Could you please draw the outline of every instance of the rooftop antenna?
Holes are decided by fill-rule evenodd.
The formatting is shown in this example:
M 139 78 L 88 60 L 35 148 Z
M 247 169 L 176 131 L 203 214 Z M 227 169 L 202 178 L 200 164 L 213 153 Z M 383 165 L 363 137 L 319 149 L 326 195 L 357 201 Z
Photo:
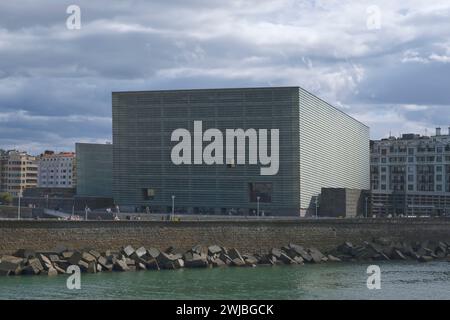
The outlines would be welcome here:
M 428 132 L 427 134 L 428 130 L 427 127 L 426 129 L 425 127 L 425 136 L 428 136 Z

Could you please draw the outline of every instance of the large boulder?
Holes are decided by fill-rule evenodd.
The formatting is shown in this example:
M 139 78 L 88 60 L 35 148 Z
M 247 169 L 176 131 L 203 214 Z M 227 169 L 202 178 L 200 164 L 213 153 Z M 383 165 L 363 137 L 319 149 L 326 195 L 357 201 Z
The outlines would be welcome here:
M 398 260 L 405 260 L 407 259 L 400 250 L 396 249 L 394 249 L 392 254 L 392 258 Z
M 280 258 L 283 252 L 281 249 L 277 248 L 272 248 L 274 249 L 271 249 L 270 253 L 278 259 L 279 258 Z
M 89 263 L 94 262 L 96 262 L 96 257 L 91 254 L 87 252 L 83 252 L 82 255 L 82 259 L 87 262 Z
M 73 251 L 66 251 L 61 254 L 61 258 L 67 260 L 71 258 L 74 253 Z
M 98 264 L 101 265 L 102 269 L 103 270 L 108 271 L 112 271 L 113 267 L 113 264 L 108 262 L 108 259 L 102 256 L 101 255 L 98 259 Z
M 18 249 L 14 254 L 14 256 L 27 259 L 34 258 L 36 256 L 36 252 L 32 250 L 24 249 Z
M 136 256 L 140 258 L 147 254 L 147 251 L 145 247 L 141 247 L 139 248 L 134 252 Z
M 174 262 L 176 268 L 183 268 L 185 265 L 185 263 L 183 259 L 179 258 L 180 259 L 176 259 Z
M 146 261 L 145 264 L 147 269 L 152 270 L 160 270 L 159 264 L 155 258 L 149 258 L 144 261 Z
M 209 253 L 208 252 L 208 248 L 205 247 L 201 245 L 198 245 L 194 246 L 191 250 L 191 252 L 199 254 L 200 255 Z
M 240 266 L 245 266 L 246 264 L 244 260 L 242 259 L 236 258 L 232 260 L 232 265 L 235 266 L 242 267 Z
M 211 260 L 211 263 L 213 267 L 221 267 L 226 266 L 226 263 L 219 258 L 215 258 Z
M 44 270 L 48 271 L 51 268 L 53 268 L 53 264 L 49 258 L 45 255 L 41 253 L 40 252 L 37 256 L 38 258 L 41 262 L 44 268 Z
M 18 257 L 15 256 L 5 255 L 1 257 L 1 261 L 4 262 L 8 262 L 19 265 L 23 265 L 26 259 Z
M 226 265 L 231 265 L 232 263 L 232 259 L 227 253 L 223 252 L 222 252 L 219 257 L 219 259 L 223 261 Z
M 80 252 L 76 251 L 74 252 L 73 252 L 67 260 L 72 265 L 78 265 L 79 261 L 82 260 L 82 254 Z
M 228 255 L 231 259 L 232 260 L 238 259 L 245 263 L 243 258 L 239 251 L 237 249 L 233 248 L 233 249 L 228 250 Z
M 330 254 L 327 255 L 328 261 L 333 262 L 339 262 L 343 261 L 341 259 Z
M 281 252 L 280 256 L 276 258 L 282 261 L 283 263 L 288 264 L 297 264 L 297 262 L 293 259 L 291 258 L 283 252 Z
M 27 274 L 39 274 L 42 270 L 43 272 L 44 268 L 40 260 L 36 258 L 33 258 L 28 260 L 28 265 Z
M 156 259 L 160 255 L 160 251 L 158 249 L 154 248 L 150 248 L 148 249 L 147 250 L 147 254 L 148 256 Z
M 95 250 L 89 250 L 89 254 L 90 254 L 96 258 L 94 259 L 98 259 L 101 255 L 100 252 L 99 252 Z
M 130 269 L 124 260 L 119 260 L 119 259 L 115 261 L 113 268 L 116 271 L 124 272 L 125 271 L 129 271 Z
M 221 247 L 216 245 L 213 245 L 208 247 L 208 254 L 211 256 L 220 254 L 222 252 L 222 248 Z
M 157 258 L 158 259 L 156 259 L 160 268 L 167 269 L 176 269 L 178 264 L 176 262 L 179 258 L 180 257 L 175 257 L 174 255 L 163 252 L 161 252 Z
M 54 276 L 58 275 L 58 271 L 53 267 L 50 267 L 47 271 L 47 275 L 50 276 Z
M 255 256 L 251 255 L 243 255 L 244 260 L 246 264 L 250 266 L 254 266 L 259 263 L 258 259 Z
M 357 259 L 360 260 L 366 260 L 374 258 L 376 255 L 381 254 L 375 250 L 372 246 L 368 245 L 366 246 L 364 246 L 354 247 L 352 251 L 352 256 Z
M 87 269 L 87 273 L 96 273 L 97 271 L 97 263 L 94 261 L 90 262 L 89 261 Z
M 442 258 L 446 257 L 447 253 L 447 248 L 441 243 L 437 246 L 434 253 L 438 258 Z
M 354 248 L 352 243 L 350 242 L 344 242 L 344 243 L 337 247 L 337 251 L 340 253 L 347 255 L 352 255 L 352 253 Z
M 130 257 L 135 251 L 133 247 L 130 245 L 127 246 L 122 248 L 121 253 L 125 255 L 126 257 Z
M 184 263 L 185 267 L 190 268 L 201 268 L 208 267 L 208 263 L 207 260 L 201 259 L 194 259 L 190 260 L 186 260 Z
M 325 256 L 318 250 L 314 248 L 309 248 L 308 251 L 309 255 L 312 257 L 312 261 L 315 263 L 319 263 L 323 261 L 323 259 Z
M 429 262 L 433 261 L 433 257 L 429 256 L 421 256 L 418 261 L 423 262 Z
M 0 263 L 0 275 L 18 275 L 22 273 L 22 267 L 20 263 L 16 263 L 7 261 L 4 261 L 2 257 L 2 261 Z
M 300 256 L 304 262 L 312 262 L 312 258 L 311 256 L 302 246 L 294 244 L 289 244 L 288 246 L 290 254 L 287 252 L 285 253 L 293 259 L 295 258 L 294 255 L 296 256 Z
M 78 262 L 78 266 L 79 266 L 81 271 L 83 272 L 87 272 L 89 267 L 89 263 L 83 260 L 81 260 Z
M 54 264 L 54 268 L 57 272 L 59 274 L 64 274 L 66 273 L 66 269 L 62 268 L 56 264 Z

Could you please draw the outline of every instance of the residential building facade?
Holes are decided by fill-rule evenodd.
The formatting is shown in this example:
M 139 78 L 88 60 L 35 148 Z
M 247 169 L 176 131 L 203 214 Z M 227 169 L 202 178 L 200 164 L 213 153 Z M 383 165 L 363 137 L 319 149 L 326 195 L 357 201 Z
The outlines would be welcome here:
M 6 192 L 11 194 L 12 196 L 17 197 L 22 195 L 24 189 L 36 187 L 38 183 L 38 163 L 36 157 L 28 155 L 26 152 L 22 152 L 15 150 L 11 150 L 5 152 L 0 155 L 0 192 Z
M 371 177 L 371 212 L 376 216 L 397 215 L 450 215 L 450 128 L 448 134 L 442 134 L 441 129 L 437 127 L 435 136 L 421 136 L 417 134 L 404 134 L 399 138 L 392 137 L 376 141 L 371 141 L 371 167 L 370 171 Z
M 170 212 L 173 208 L 176 213 L 211 214 L 254 214 L 304 216 L 315 212 L 316 200 L 323 187 L 369 189 L 369 128 L 363 124 L 303 89 L 299 87 L 270 87 L 265 88 L 208 89 L 131 92 L 114 92 L 112 96 L 113 118 L 113 196 L 117 205 L 135 207 L 149 207 L 152 212 Z M 230 130 L 241 130 L 245 133 L 279 130 L 279 170 L 273 175 L 261 175 L 261 165 L 248 162 L 239 162 L 239 156 L 249 160 L 249 148 L 255 147 L 247 136 L 244 141 L 245 150 L 224 160 L 219 164 L 208 164 L 199 160 L 194 154 L 209 144 L 204 140 L 193 147 L 194 163 L 190 164 L 173 163 L 172 153 L 175 144 L 171 136 L 177 128 L 192 133 L 195 141 L 197 135 L 194 131 L 200 122 L 204 131 L 211 129 L 222 134 Z
M 39 157 L 38 176 L 38 187 L 45 188 L 76 188 L 76 158 L 74 152 L 67 152 L 55 153 L 52 151 L 46 151 Z

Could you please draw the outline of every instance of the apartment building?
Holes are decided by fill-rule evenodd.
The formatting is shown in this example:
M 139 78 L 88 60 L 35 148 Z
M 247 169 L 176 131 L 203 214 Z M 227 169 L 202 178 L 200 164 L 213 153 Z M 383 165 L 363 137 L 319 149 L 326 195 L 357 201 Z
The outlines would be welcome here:
M 36 187 L 38 182 L 38 163 L 36 157 L 28 155 L 27 153 L 14 150 L 10 150 L 0 154 L 0 192 L 7 192 L 15 197 L 20 196 L 24 189 Z
M 76 158 L 74 152 L 65 152 L 55 153 L 52 151 L 47 151 L 40 155 L 38 162 L 39 163 L 38 174 L 38 187 L 47 188 L 75 188 L 76 184 Z
M 442 134 L 441 128 L 437 128 L 434 136 L 422 136 L 418 134 L 404 134 L 399 138 L 393 137 L 371 142 L 370 150 L 371 154 L 371 167 L 370 171 L 372 195 L 371 200 L 371 213 L 381 216 L 390 215 L 450 215 L 450 128 L 447 134 Z

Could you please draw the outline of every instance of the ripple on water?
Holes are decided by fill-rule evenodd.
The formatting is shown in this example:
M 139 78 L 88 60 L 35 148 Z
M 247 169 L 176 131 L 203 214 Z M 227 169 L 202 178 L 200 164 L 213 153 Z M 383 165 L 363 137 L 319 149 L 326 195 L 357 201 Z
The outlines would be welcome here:
M 317 265 L 265 267 L 249 268 L 189 269 L 170 271 L 157 271 L 118 273 L 82 274 L 81 290 L 68 290 L 66 286 L 67 276 L 48 277 L 42 276 L 0 277 L 0 299 L 254 299 L 258 300 L 271 299 L 437 299 L 449 299 L 450 277 L 450 264 L 446 262 L 417 263 L 405 262 L 380 263 L 382 290 L 368 290 L 366 286 L 367 275 L 366 270 L 369 263 L 354 264 L 344 263 L 333 263 Z

